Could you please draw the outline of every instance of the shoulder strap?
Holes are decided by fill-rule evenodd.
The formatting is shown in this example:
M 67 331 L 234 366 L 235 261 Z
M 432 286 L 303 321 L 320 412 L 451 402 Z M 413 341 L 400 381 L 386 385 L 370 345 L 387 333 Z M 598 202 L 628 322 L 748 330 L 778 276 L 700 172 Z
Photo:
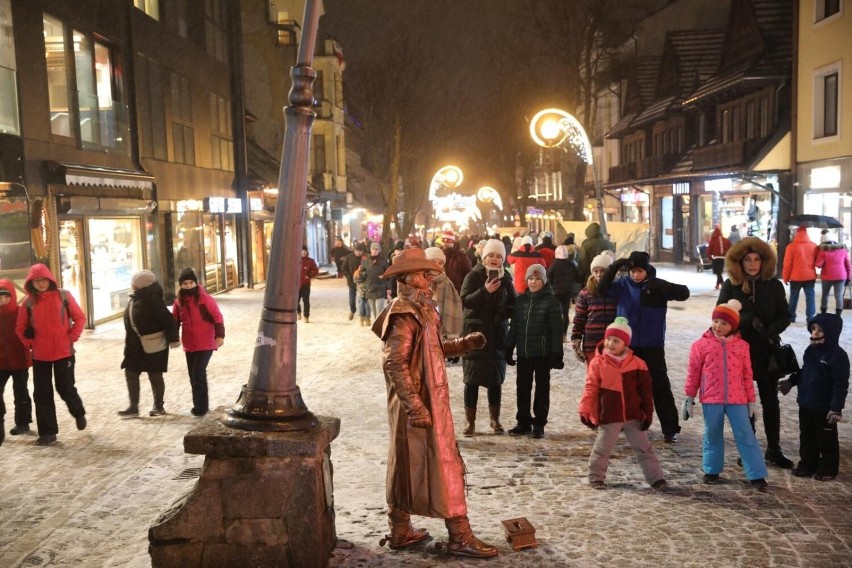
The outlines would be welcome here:
M 128 310 L 129 320 L 132 328 L 137 335 L 141 337 L 141 335 L 135 325 L 133 317 L 133 303 L 135 302 L 131 298 L 128 305 Z

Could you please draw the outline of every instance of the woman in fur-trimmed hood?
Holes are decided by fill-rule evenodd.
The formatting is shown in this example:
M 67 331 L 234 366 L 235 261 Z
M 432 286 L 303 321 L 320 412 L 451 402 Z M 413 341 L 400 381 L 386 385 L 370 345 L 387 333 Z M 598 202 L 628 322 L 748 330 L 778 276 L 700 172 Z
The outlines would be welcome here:
M 783 284 L 776 277 L 777 257 L 773 248 L 766 242 L 756 237 L 747 237 L 732 245 L 726 256 L 726 268 L 729 278 L 723 283 L 716 305 L 735 299 L 741 303 L 740 318 L 741 337 L 749 344 L 753 375 L 757 385 L 763 412 L 763 420 L 767 443 L 765 457 L 768 463 L 784 468 L 790 468 L 794 464 L 783 453 L 780 446 L 780 412 L 777 390 L 777 380 L 767 376 L 768 358 L 770 347 L 770 339 L 777 338 L 790 324 L 789 306 Z

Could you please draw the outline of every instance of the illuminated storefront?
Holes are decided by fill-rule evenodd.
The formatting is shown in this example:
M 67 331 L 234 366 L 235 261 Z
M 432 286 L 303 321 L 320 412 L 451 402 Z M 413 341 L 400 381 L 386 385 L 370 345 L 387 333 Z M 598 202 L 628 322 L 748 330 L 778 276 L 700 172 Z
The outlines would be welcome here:
M 831 236 L 840 243 L 845 245 L 848 249 L 852 248 L 852 234 L 850 230 L 852 226 L 852 158 L 842 158 L 799 165 L 799 187 L 803 191 L 801 211 L 806 214 L 819 214 L 834 217 L 842 223 L 843 227 L 832 231 Z

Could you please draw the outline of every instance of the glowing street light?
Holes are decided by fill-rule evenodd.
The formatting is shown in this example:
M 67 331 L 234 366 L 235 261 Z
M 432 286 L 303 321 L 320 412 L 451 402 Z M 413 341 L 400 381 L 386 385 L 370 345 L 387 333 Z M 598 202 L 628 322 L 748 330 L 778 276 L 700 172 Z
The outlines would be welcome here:
M 592 169 L 600 228 L 603 234 L 607 234 L 602 191 L 598 173 L 595 167 L 592 148 L 588 137 L 581 123 L 572 115 L 563 110 L 555 108 L 549 108 L 538 112 L 530 122 L 530 135 L 535 143 L 546 148 L 561 148 L 567 152 L 569 147 Z
M 433 175 L 430 185 L 429 201 L 434 201 L 438 196 L 438 192 L 442 189 L 453 189 L 459 187 L 463 181 L 464 177 L 462 170 L 456 166 L 452 165 L 447 165 L 442 167 Z

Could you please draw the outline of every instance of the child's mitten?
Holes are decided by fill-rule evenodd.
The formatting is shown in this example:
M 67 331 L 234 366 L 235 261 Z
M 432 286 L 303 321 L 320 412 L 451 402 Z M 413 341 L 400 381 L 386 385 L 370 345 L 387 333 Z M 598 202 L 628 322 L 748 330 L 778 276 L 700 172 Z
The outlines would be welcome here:
M 686 397 L 683 404 L 682 411 L 682 418 L 685 422 L 692 416 L 693 412 L 694 401 L 694 397 Z

